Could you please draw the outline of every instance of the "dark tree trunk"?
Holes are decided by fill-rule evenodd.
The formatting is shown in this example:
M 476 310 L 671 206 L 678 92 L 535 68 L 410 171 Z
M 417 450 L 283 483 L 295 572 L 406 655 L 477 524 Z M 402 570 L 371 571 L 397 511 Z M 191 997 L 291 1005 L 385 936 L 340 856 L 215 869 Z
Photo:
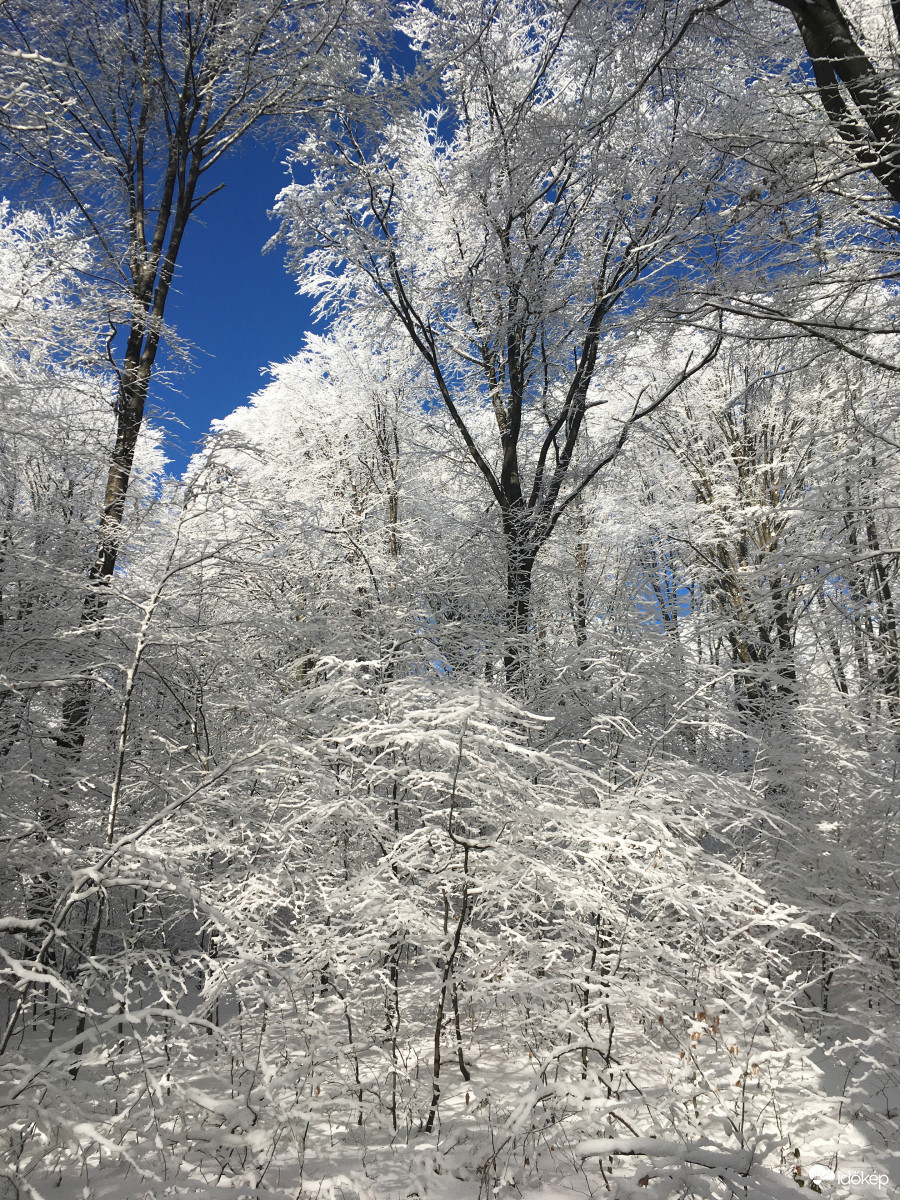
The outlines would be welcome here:
M 504 665 L 507 684 L 514 690 L 522 691 L 527 677 L 528 639 L 531 618 L 533 572 L 537 551 L 523 532 L 504 521 L 507 565 L 506 576 L 505 633 Z
M 168 176 L 156 223 L 155 239 L 149 250 L 139 239 L 137 224 L 131 249 L 133 314 L 120 375 L 116 403 L 116 437 L 109 467 L 100 524 L 97 551 L 88 576 L 88 589 L 81 612 L 81 628 L 96 633 L 109 600 L 109 585 L 115 573 L 121 546 L 121 533 L 138 440 L 141 433 L 152 374 L 160 343 L 163 317 L 179 250 L 195 202 L 194 198 L 202 160 L 202 146 L 190 152 L 187 144 L 171 147 Z M 58 749 L 74 764 L 80 759 L 87 731 L 91 705 L 92 679 L 87 673 L 73 683 L 63 698 L 61 727 L 56 739 Z M 190 170 L 179 173 L 178 167 L 190 158 Z
M 862 168 L 876 177 L 894 201 L 900 202 L 900 104 L 886 76 L 867 55 L 858 41 L 853 24 L 843 12 L 838 0 L 774 0 L 793 14 L 810 59 L 821 103 L 829 119 Z M 891 11 L 893 22 L 900 32 L 900 5 L 892 0 Z

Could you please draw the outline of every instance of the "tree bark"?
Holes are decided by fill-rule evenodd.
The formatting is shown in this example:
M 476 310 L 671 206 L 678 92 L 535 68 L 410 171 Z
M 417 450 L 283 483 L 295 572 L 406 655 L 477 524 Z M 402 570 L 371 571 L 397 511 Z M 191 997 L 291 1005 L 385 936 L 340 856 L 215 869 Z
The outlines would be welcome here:
M 506 582 L 504 667 L 507 685 L 517 691 L 523 691 L 527 675 L 527 644 L 530 624 L 533 577 L 533 571 L 537 555 L 537 550 L 514 522 L 504 519 L 504 530 L 506 546 Z
M 151 379 L 161 339 L 162 323 L 177 258 L 190 215 L 195 207 L 195 195 L 205 149 L 202 139 L 192 145 L 188 129 L 170 146 L 167 172 L 151 245 L 146 247 L 143 240 L 145 213 L 133 222 L 129 256 L 133 280 L 131 321 L 116 399 L 116 436 L 107 478 L 96 556 L 88 574 L 88 589 L 81 612 L 81 628 L 96 630 L 105 610 L 121 546 L 121 532 L 137 446 L 143 424 Z M 63 698 L 61 727 L 55 742 L 62 753 L 75 763 L 80 758 L 87 732 L 93 681 L 88 675 L 77 680 Z
M 844 15 L 837 0 L 774 0 L 793 15 L 809 56 L 822 106 L 835 129 L 856 158 L 861 168 L 875 176 L 893 200 L 900 202 L 900 99 L 892 91 L 885 76 L 861 47 L 850 20 Z M 900 4 L 892 1 L 891 8 L 894 23 L 900 33 Z

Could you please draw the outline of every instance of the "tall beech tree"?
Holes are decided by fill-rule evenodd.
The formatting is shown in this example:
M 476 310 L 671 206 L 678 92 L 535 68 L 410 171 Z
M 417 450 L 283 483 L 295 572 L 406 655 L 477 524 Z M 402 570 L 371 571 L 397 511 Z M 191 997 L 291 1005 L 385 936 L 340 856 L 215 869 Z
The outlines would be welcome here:
M 53 0 L 38 6 L 7 0 L 0 7 L 0 142 L 8 165 L 25 177 L 42 181 L 50 197 L 79 212 L 105 258 L 112 284 L 110 354 L 117 377 L 115 446 L 111 455 L 84 619 L 91 624 L 103 609 L 105 589 L 117 566 L 123 512 L 148 393 L 164 331 L 164 315 L 178 257 L 190 218 L 221 186 L 204 189 L 204 178 L 235 145 L 268 116 L 300 113 L 321 99 L 340 57 L 335 48 L 337 30 L 346 35 L 359 25 L 354 0 L 271 0 L 263 4 L 242 0 Z M 60 745 L 77 750 L 83 742 L 90 690 L 80 683 L 67 698 Z
M 707 100 L 689 93 L 690 79 L 679 56 L 699 13 L 640 14 L 614 6 L 511 4 L 486 12 L 471 0 L 454 0 L 412 13 L 406 26 L 434 92 L 432 109 L 389 88 L 382 106 L 374 85 L 355 114 L 346 112 L 300 151 L 317 166 L 314 183 L 285 190 L 277 208 L 304 288 L 329 305 L 368 300 L 405 330 L 500 515 L 506 556 L 506 673 L 511 683 L 521 677 L 521 648 L 529 628 L 533 565 L 562 515 L 624 444 L 630 429 L 716 354 L 716 337 L 663 372 L 607 425 L 592 454 L 578 456 L 587 432 L 588 412 L 607 400 L 602 393 L 604 363 L 612 347 L 654 318 L 656 302 L 704 266 L 691 249 L 713 197 L 722 162 L 697 134 Z

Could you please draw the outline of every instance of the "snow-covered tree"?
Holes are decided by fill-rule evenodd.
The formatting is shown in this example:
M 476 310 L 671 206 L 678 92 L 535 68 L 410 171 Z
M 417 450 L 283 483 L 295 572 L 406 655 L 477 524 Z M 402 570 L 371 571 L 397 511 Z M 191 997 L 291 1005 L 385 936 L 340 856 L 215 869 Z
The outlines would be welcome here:
M 572 470 L 589 410 L 604 402 L 605 366 L 705 264 L 697 246 L 708 236 L 721 160 L 699 132 L 712 97 L 694 91 L 680 57 L 682 40 L 699 15 L 694 9 L 662 21 L 611 5 L 504 5 L 491 10 L 462 1 L 412 9 L 403 26 L 419 53 L 432 98 L 386 83 L 381 104 L 377 77 L 359 104 L 306 143 L 297 156 L 313 162 L 314 182 L 282 192 L 277 208 L 302 284 L 328 310 L 350 301 L 394 321 L 413 345 L 437 403 L 445 408 L 499 515 L 504 543 L 508 679 L 520 677 L 522 642 L 528 632 L 534 562 L 562 515 L 615 452 L 631 428 L 715 354 L 716 337 L 687 355 L 611 425 L 605 449 Z
M 107 3 L 103 0 L 43 4 L 39 9 L 8 0 L 0 11 L 0 146 L 9 167 L 79 213 L 92 234 L 109 286 L 109 320 L 112 331 L 127 330 L 117 356 L 116 435 L 108 466 L 97 549 L 90 570 L 91 582 L 101 586 L 88 593 L 84 618 L 92 622 L 103 612 L 103 588 L 115 573 L 124 508 L 154 368 L 165 329 L 165 311 L 181 246 L 191 217 L 219 188 L 203 188 L 220 159 L 271 116 L 299 115 L 321 101 L 340 72 L 338 46 L 358 33 L 361 11 L 348 2 L 297 3 L 292 0 L 260 5 L 246 0 L 211 0 L 198 5 L 166 0 Z M 84 686 L 67 696 L 66 734 L 75 752 L 84 740 L 90 695 Z
M 793 18 L 805 48 L 820 105 L 845 160 L 874 177 L 891 199 L 900 203 L 900 97 L 897 92 L 896 81 L 900 12 L 893 3 L 861 3 L 855 0 L 772 0 L 773 4 L 787 10 Z M 801 81 L 796 76 L 791 82 L 796 87 Z

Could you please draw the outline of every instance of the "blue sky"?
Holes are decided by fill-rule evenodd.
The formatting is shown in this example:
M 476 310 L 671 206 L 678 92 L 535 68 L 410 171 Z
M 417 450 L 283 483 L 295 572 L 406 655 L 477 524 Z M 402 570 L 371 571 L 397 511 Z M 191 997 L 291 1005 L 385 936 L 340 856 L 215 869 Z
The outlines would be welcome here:
M 150 406 L 170 413 L 186 427 L 170 423 L 169 470 L 178 474 L 213 419 L 225 416 L 266 383 L 265 368 L 298 352 L 311 325 L 311 300 L 296 295 L 296 283 L 285 271 L 282 253 L 277 250 L 263 256 L 262 248 L 278 226 L 266 216 L 279 190 L 290 181 L 282 165 L 287 149 L 278 143 L 261 144 L 248 141 L 226 158 L 209 186 L 225 181 L 225 188 L 201 207 L 188 229 L 180 253 L 175 286 L 167 304 L 166 318 L 194 347 L 195 370 L 186 373 L 182 367 L 168 385 L 154 378 Z

